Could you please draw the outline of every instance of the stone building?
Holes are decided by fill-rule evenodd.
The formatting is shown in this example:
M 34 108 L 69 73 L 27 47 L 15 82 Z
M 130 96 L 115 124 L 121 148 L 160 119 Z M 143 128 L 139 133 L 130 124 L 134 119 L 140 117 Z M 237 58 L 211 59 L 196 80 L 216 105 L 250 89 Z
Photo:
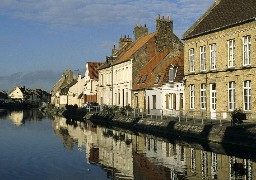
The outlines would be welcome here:
M 147 58 L 147 62 L 141 70 L 137 74 L 134 78 L 133 84 L 132 99 L 132 107 L 137 108 L 146 113 L 149 114 L 161 113 L 162 110 L 164 110 L 164 114 L 169 114 L 173 111 L 180 110 L 180 107 L 183 107 L 183 102 L 180 101 L 180 96 L 183 97 L 184 88 L 181 82 L 183 78 L 183 67 L 184 63 L 183 56 L 183 44 L 176 36 L 173 32 L 173 22 L 169 18 L 159 17 L 156 21 L 156 31 L 151 44 L 148 44 L 148 49 L 151 49 L 151 51 L 146 51 L 147 56 L 143 58 Z
M 214 119 L 217 118 L 230 118 L 229 113 L 236 109 L 240 109 L 247 113 L 253 114 L 256 110 L 256 89 L 254 88 L 256 85 L 255 77 L 256 59 L 256 5 L 255 0 L 217 0 L 207 11 L 202 17 L 201 17 L 184 33 L 183 38 L 185 43 L 184 48 L 185 56 L 184 54 L 185 63 L 184 68 L 186 83 L 185 91 L 186 97 L 186 108 L 189 114 L 202 117 L 203 116 Z

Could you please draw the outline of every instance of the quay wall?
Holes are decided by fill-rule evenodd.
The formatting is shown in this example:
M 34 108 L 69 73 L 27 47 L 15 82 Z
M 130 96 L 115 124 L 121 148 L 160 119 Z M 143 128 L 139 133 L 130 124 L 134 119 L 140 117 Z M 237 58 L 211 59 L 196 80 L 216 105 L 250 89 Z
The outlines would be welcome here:
M 164 137 L 171 137 L 181 139 L 185 139 L 192 142 L 195 141 L 200 141 L 210 143 L 228 144 L 233 145 L 245 146 L 249 147 L 256 148 L 256 124 L 250 123 L 244 123 L 237 125 L 231 125 L 230 122 L 218 123 L 203 124 L 199 123 L 186 122 L 184 121 L 178 122 L 174 120 L 166 120 L 142 118 L 140 119 L 133 118 L 126 116 L 117 116 L 110 118 L 97 114 L 86 114 L 85 119 L 90 121 L 95 124 L 105 125 L 103 126 L 118 127 L 130 130 L 134 132 L 140 132 L 154 135 Z

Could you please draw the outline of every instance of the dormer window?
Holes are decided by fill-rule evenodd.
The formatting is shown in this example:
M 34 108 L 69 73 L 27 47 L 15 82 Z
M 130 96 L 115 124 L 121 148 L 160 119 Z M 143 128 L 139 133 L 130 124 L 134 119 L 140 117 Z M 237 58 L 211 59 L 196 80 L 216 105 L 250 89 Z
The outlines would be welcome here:
M 144 75 L 143 80 L 142 78 L 142 83 L 145 83 L 146 80 L 148 75 Z
M 137 84 L 140 84 L 141 78 L 142 78 L 141 75 L 138 79 Z
M 161 76 L 159 75 L 158 75 L 155 80 L 154 84 L 158 84 L 159 81 Z
M 176 78 L 177 67 L 175 67 L 171 66 L 169 70 L 169 82 L 174 82 Z

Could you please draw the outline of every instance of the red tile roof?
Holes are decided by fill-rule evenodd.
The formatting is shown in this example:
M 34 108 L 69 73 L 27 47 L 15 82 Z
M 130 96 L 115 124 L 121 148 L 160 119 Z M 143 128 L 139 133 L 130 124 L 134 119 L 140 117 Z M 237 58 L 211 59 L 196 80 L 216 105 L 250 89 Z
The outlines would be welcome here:
M 125 47 L 128 49 L 126 52 L 125 52 L 115 60 L 113 64 L 118 64 L 127 60 L 137 51 L 152 38 L 156 35 L 156 33 L 152 33 L 142 37 L 133 43 L 129 45 L 130 48 Z
M 166 83 L 168 83 L 169 79 L 169 69 L 171 65 L 175 67 L 179 67 L 176 75 L 176 80 L 174 81 L 178 82 L 182 80 L 184 73 L 184 62 L 183 53 L 179 52 L 175 54 L 173 54 L 173 52 L 169 53 L 165 52 L 160 52 L 162 53 L 157 53 L 150 61 L 139 73 L 134 82 L 133 89 L 133 90 L 146 89 L 155 87 L 159 87 Z M 157 76 L 161 76 L 157 84 L 154 84 L 155 80 Z M 146 81 L 143 84 L 142 79 L 147 75 Z M 139 79 L 140 79 L 140 83 L 137 83 Z
M 94 62 L 88 62 L 87 65 L 88 63 L 88 67 L 89 75 L 90 79 L 98 79 L 98 68 L 104 63 Z

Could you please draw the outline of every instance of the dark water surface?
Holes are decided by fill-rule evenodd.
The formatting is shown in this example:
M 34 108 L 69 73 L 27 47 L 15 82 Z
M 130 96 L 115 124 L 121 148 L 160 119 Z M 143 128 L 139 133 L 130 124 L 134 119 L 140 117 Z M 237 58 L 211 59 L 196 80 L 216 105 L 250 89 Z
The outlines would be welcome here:
M 219 179 L 223 180 L 232 179 L 256 179 L 256 164 L 253 155 L 255 151 L 246 149 L 234 149 L 237 147 L 225 147 L 218 145 L 207 145 L 207 147 L 201 144 L 183 142 L 158 138 L 148 135 L 138 134 L 94 126 L 84 123 L 67 121 L 65 118 L 58 117 L 52 118 L 46 118 L 36 111 L 0 112 L 0 179 L 93 179 L 155 179 L 168 179 L 172 180 L 181 179 Z

